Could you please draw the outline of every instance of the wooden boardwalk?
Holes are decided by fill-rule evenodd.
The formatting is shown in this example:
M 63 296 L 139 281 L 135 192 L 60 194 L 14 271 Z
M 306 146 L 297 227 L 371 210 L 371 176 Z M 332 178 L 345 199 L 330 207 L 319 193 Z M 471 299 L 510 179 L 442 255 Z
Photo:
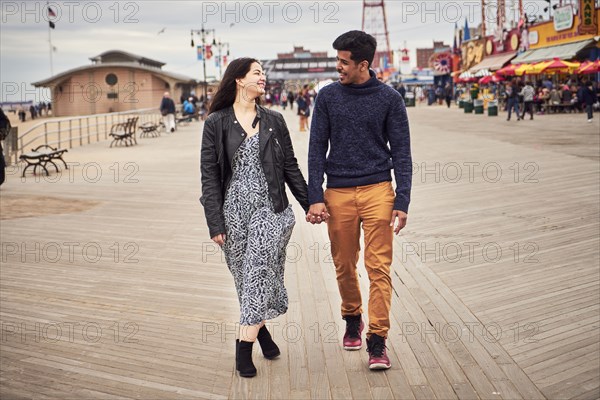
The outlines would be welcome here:
M 369 372 L 366 351 L 346 352 L 340 347 L 344 324 L 339 315 L 339 296 L 325 227 L 306 225 L 296 204 L 297 223 L 288 250 L 286 281 L 290 300 L 288 313 L 272 322 L 271 329 L 283 355 L 274 361 L 264 360 L 255 348 L 256 379 L 239 379 L 234 372 L 234 343 L 238 308 L 233 283 L 222 256 L 210 240 L 198 200 L 200 124 L 193 124 L 158 139 L 142 139 L 137 147 L 108 149 L 108 141 L 71 150 L 66 157 L 72 164 L 71 173 L 22 181 L 17 170 L 9 172 L 8 181 L 0 188 L 1 244 L 0 291 L 0 399 L 219 399 L 223 398 L 404 399 L 597 399 L 600 395 L 599 326 L 599 205 L 598 122 L 588 125 L 582 115 L 548 116 L 520 122 L 463 114 L 452 108 L 410 108 L 415 168 L 413 198 L 407 227 L 396 240 L 393 280 L 392 326 L 388 346 L 393 368 L 384 372 Z M 297 132 L 295 116 L 286 112 L 301 165 L 305 172 L 307 135 Z M 363 297 L 368 293 L 368 281 L 361 266 Z

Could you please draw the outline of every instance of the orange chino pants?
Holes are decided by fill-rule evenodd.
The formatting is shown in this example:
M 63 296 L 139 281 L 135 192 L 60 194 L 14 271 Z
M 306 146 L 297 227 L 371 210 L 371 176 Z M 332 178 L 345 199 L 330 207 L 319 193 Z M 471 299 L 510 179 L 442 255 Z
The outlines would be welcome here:
M 357 272 L 357 265 L 360 249 L 360 232 L 361 222 L 364 233 L 365 266 L 370 282 L 368 307 L 369 325 L 367 337 L 374 333 L 386 339 L 390 324 L 390 311 L 392 291 L 390 272 L 393 244 L 393 229 L 390 225 L 395 196 L 391 182 L 382 182 L 377 184 L 346 188 L 328 188 L 324 195 L 326 206 L 329 213 L 328 230 L 331 246 L 332 257 L 335 265 L 338 285 L 342 301 L 341 308 L 341 316 L 353 316 L 362 314 L 362 301 Z

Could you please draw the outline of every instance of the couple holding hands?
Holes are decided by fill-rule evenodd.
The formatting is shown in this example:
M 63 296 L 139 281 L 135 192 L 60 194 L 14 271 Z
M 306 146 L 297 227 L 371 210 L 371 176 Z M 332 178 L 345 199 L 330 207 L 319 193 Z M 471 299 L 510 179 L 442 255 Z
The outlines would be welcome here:
M 308 162 L 309 180 L 307 185 L 296 160 L 289 132 L 282 115 L 260 106 L 260 98 L 265 92 L 266 79 L 261 65 L 256 59 L 240 58 L 230 63 L 212 103 L 204 128 L 201 153 L 202 202 L 211 237 L 224 251 L 228 267 L 233 275 L 240 304 L 240 322 L 239 337 L 236 341 L 236 368 L 243 377 L 256 376 L 256 369 L 252 360 L 253 343 L 258 339 L 263 355 L 270 360 L 281 354 L 265 325 L 266 321 L 287 312 L 288 298 L 284 283 L 285 252 L 296 220 L 285 190 L 285 183 L 305 211 L 307 221 L 314 224 L 326 221 L 341 299 L 341 316 L 347 322 L 342 346 L 348 351 L 362 348 L 362 301 L 357 272 L 361 223 L 364 234 L 365 266 L 370 282 L 368 306 L 368 329 L 366 338 L 370 370 L 391 368 L 385 345 L 389 329 L 392 288 L 390 269 L 392 262 L 393 236 L 405 226 L 410 199 L 412 168 L 408 119 L 403 101 L 397 91 L 379 81 L 370 67 L 375 56 L 376 40 L 365 32 L 351 31 L 340 36 L 332 43 L 337 55 L 338 81 L 321 89 L 316 99 L 311 125 Z M 327 174 L 327 190 L 321 187 Z M 397 186 L 392 188 L 392 170 Z

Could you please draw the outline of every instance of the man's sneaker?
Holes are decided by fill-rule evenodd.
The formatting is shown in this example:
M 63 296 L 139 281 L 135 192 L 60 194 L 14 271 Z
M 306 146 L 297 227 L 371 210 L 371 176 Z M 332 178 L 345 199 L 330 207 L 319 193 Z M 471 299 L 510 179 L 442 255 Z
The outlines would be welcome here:
M 367 351 L 369 354 L 369 369 L 374 370 L 385 369 L 389 369 L 391 365 L 390 361 L 387 355 L 385 343 L 386 339 L 373 333 L 367 341 Z
M 356 316 L 346 316 L 342 318 L 346 321 L 346 329 L 345 334 L 343 338 L 343 346 L 345 350 L 359 350 L 362 346 L 362 342 L 361 335 L 364 325 L 360 314 Z

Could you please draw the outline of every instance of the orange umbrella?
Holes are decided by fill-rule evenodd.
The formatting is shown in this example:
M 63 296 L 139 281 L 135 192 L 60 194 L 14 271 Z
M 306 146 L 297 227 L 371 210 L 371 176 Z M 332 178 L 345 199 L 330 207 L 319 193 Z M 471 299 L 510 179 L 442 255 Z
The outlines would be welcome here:
M 542 61 L 537 63 L 528 65 L 528 67 L 525 71 L 526 74 L 531 75 L 535 75 L 540 74 L 549 66 L 554 62 L 552 61 Z
M 523 64 L 510 64 L 506 66 L 497 71 L 496 70 L 496 74 L 504 76 L 515 76 L 517 68 L 518 68 Z
M 562 60 L 558 58 L 554 58 L 553 61 L 543 68 L 541 69 L 540 73 L 563 72 L 572 72 L 576 70 L 576 69 L 580 67 L 580 62 L 571 62 Z
M 595 60 L 597 61 L 587 61 L 582 64 L 579 68 L 577 72 L 580 74 L 589 74 L 596 73 L 600 72 L 600 60 Z

